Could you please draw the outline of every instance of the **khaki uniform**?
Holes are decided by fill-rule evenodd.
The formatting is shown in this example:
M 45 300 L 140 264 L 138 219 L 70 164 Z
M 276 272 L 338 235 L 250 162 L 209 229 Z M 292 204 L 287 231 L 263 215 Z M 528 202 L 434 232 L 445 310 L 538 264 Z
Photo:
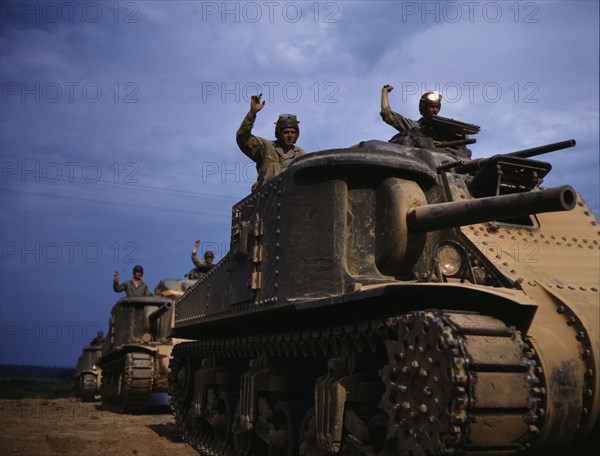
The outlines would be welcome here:
M 388 107 L 381 110 L 380 114 L 382 119 L 386 124 L 390 125 L 400 132 L 405 132 L 413 128 L 421 128 L 421 124 L 417 121 L 408 118 L 391 110 L 388 105 Z
M 257 181 L 252 187 L 253 192 L 257 188 L 264 184 L 265 181 L 279 174 L 287 169 L 294 159 L 306 153 L 303 149 L 295 146 L 286 153 L 278 140 L 270 140 L 252 135 L 251 131 L 254 125 L 255 117 L 249 113 L 244 119 L 236 134 L 236 140 L 241 151 L 254 161 L 256 162 L 258 177 Z
M 190 271 L 185 275 L 191 280 L 195 280 L 200 278 L 210 270 L 215 264 L 211 264 L 205 263 L 199 260 L 196 253 L 192 251 L 191 257 L 192 261 L 196 267 Z
M 131 279 L 121 284 L 120 284 L 115 279 L 113 282 L 113 290 L 118 293 L 119 292 L 125 291 L 127 297 L 137 297 L 152 296 L 148 289 L 146 282 L 141 281 L 139 286 L 135 286 L 133 279 Z
M 420 128 L 421 126 L 418 121 L 413 120 L 405 117 L 397 113 L 392 111 L 388 106 L 380 112 L 382 119 L 388 124 L 392 126 L 401 132 L 406 132 L 414 128 Z

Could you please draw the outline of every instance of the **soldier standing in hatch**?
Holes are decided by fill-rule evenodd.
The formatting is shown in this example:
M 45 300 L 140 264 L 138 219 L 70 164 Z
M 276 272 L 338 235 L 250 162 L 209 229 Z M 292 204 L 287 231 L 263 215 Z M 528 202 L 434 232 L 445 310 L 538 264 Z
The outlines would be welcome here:
M 118 271 L 115 272 L 113 282 L 113 290 L 118 293 L 119 292 L 125 291 L 127 297 L 137 297 L 152 296 L 148 289 L 147 284 L 141 280 L 144 271 L 142 265 L 136 265 L 133 269 L 133 278 L 121 284 L 119 282 L 120 275 Z
M 388 94 L 393 90 L 393 86 L 389 85 L 384 85 L 381 92 L 381 110 L 380 115 L 384 121 L 395 128 L 403 134 L 414 128 L 421 128 L 420 122 L 423 117 L 436 116 L 441 109 L 441 105 L 442 95 L 434 91 L 427 92 L 422 95 L 419 104 L 419 111 L 422 118 L 417 121 L 407 118 L 391 110 L 389 103 Z
M 250 109 L 237 132 L 236 137 L 237 144 L 243 153 L 256 162 L 258 177 L 257 181 L 252 187 L 253 191 L 259 187 L 267 180 L 286 170 L 293 160 L 300 156 L 306 154 L 304 150 L 294 145 L 299 137 L 299 122 L 295 115 L 287 114 L 280 115 L 275 128 L 276 140 L 270 140 L 252 135 L 251 132 L 258 112 L 264 107 L 265 103 L 260 101 L 262 94 L 251 97 Z
M 99 330 L 96 337 L 93 338 L 90 344 L 90 345 L 95 346 L 101 346 L 104 340 L 104 335 L 102 330 Z
M 214 253 L 211 251 L 206 251 L 204 255 L 204 263 L 200 261 L 197 257 L 197 251 L 200 245 L 200 240 L 197 240 L 194 245 L 191 256 L 192 261 L 196 267 L 196 268 L 192 270 L 186 275 L 189 279 L 194 280 L 199 278 L 206 273 L 214 266 L 213 262 L 214 258 Z

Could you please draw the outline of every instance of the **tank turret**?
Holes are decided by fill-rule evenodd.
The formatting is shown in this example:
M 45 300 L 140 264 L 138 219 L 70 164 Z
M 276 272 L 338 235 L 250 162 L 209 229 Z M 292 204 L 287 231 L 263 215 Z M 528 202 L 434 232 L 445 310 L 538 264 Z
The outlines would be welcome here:
M 204 454 L 317 455 L 334 454 L 379 455 L 514 454 L 526 451 L 573 448 L 591 450 L 600 415 L 599 334 L 600 249 L 597 220 L 581 197 L 569 185 L 548 190 L 539 187 L 552 166 L 527 156 L 501 155 L 476 164 L 451 150 L 368 140 L 354 147 L 306 154 L 233 207 L 230 252 L 175 302 L 174 336 L 193 340 L 176 345 L 170 367 L 169 392 L 176 420 L 187 441 Z

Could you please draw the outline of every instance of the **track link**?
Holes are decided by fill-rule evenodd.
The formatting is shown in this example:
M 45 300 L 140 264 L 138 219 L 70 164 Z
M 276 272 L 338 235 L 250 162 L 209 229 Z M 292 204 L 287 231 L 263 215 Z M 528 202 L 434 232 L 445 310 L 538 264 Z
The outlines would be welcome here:
M 290 358 L 309 363 L 318 363 L 345 353 L 367 354 L 377 352 L 387 357 L 387 363 L 379 368 L 379 377 L 385 391 L 378 406 L 387 418 L 386 430 L 377 446 L 347 434 L 340 448 L 345 455 L 443 455 L 447 454 L 486 455 L 509 455 L 526 448 L 536 432 L 535 422 L 539 398 L 535 392 L 534 355 L 517 331 L 494 318 L 477 314 L 436 310 L 411 312 L 401 316 L 309 330 L 267 333 L 181 343 L 174 348 L 169 377 L 169 394 L 177 424 L 185 439 L 204 456 L 249 454 L 236 444 L 225 442 L 213 434 L 205 434 L 201 416 L 192 415 L 191 405 L 194 398 L 194 374 L 204 359 L 224 360 L 283 359 Z M 324 454 L 317 450 L 305 454 Z M 378 414 L 372 420 L 381 421 Z
M 103 403 L 110 403 L 116 402 L 122 404 L 123 411 L 127 413 L 143 413 L 146 409 L 149 396 L 153 389 L 155 372 L 155 361 L 153 355 L 145 352 L 129 352 L 123 356 L 103 366 Z

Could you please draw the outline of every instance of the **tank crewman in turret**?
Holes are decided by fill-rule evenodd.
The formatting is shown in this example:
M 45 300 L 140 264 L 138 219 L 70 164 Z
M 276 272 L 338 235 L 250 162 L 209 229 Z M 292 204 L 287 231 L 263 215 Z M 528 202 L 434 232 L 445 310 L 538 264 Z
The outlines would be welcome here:
M 102 330 L 100 330 L 97 332 L 97 336 L 93 338 L 90 344 L 92 346 L 101 346 L 103 341 L 104 341 L 104 335 Z
M 407 118 L 391 110 L 389 103 L 388 93 L 393 90 L 393 86 L 389 85 L 384 85 L 381 92 L 381 110 L 380 115 L 384 121 L 395 128 L 402 133 L 407 132 L 412 129 L 421 127 L 420 122 L 423 117 L 436 116 L 441 109 L 441 104 L 442 96 L 438 92 L 432 91 L 424 93 L 419 102 L 419 111 L 422 118 L 417 121 Z
M 190 280 L 194 280 L 199 278 L 213 267 L 214 253 L 211 251 L 205 251 L 204 258 L 205 262 L 200 261 L 197 256 L 197 251 L 200 245 L 200 240 L 197 240 L 194 245 L 191 256 L 192 261 L 196 267 L 196 268 L 192 270 L 186 275 Z
M 251 97 L 250 110 L 244 119 L 236 134 L 236 142 L 243 153 L 256 162 L 258 177 L 257 181 L 252 187 L 253 191 L 258 188 L 267 180 L 286 170 L 293 160 L 300 156 L 306 154 L 304 150 L 294 145 L 299 137 L 299 122 L 295 115 L 287 114 L 280 115 L 276 123 L 275 132 L 276 140 L 270 140 L 252 135 L 251 133 L 257 114 L 265 106 L 265 101 L 261 102 L 262 93 Z
M 120 275 L 118 271 L 115 272 L 113 282 L 113 290 L 118 293 L 119 292 L 125 291 L 127 297 L 137 297 L 152 296 L 148 289 L 147 284 L 141 280 L 144 271 L 142 265 L 136 265 L 133 269 L 133 278 L 121 284 L 119 282 Z
M 468 137 L 467 133 L 478 133 L 480 126 L 466 123 L 452 119 L 448 119 L 438 116 L 441 109 L 442 95 L 434 91 L 425 92 L 421 97 L 419 103 L 419 111 L 422 117 L 417 121 L 405 117 L 391 110 L 389 103 L 388 95 L 394 88 L 390 85 L 384 85 L 381 92 L 381 110 L 380 115 L 385 122 L 397 129 L 399 133 L 392 137 L 389 142 L 412 147 L 432 149 L 464 159 L 471 157 L 471 150 L 464 146 L 476 142 Z

